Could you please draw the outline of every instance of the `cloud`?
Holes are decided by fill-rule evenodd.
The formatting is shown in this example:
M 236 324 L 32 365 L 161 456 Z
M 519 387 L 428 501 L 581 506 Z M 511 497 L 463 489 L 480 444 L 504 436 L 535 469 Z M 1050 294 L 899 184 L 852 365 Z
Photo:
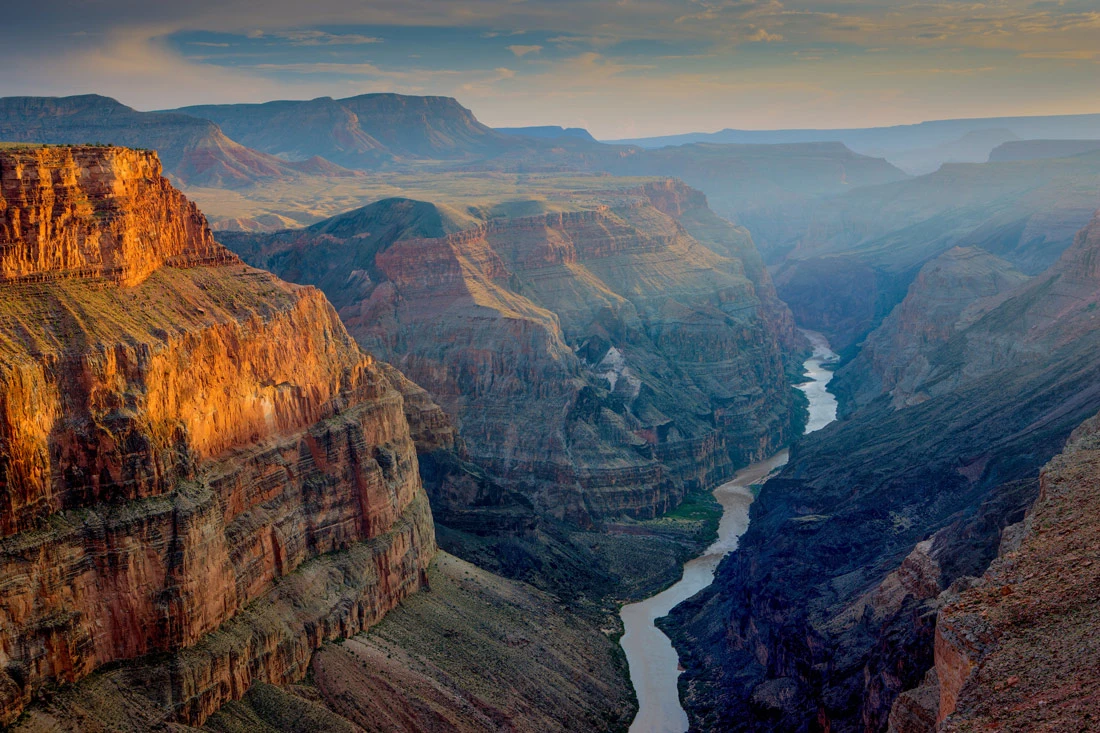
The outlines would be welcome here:
M 291 45 L 300 46 L 315 46 L 356 45 L 382 43 L 383 39 L 378 37 L 352 33 L 341 34 L 315 30 L 294 30 L 290 31 L 279 31 L 267 34 L 267 37 L 273 37 L 287 42 Z
M 476 113 L 491 122 L 576 124 L 584 119 L 606 138 L 628 129 L 645 134 L 734 126 L 887 124 L 944 116 L 1100 111 L 1095 85 L 1100 10 L 1094 0 L 733 0 L 637 0 L 597 3 L 586 0 L 370 0 L 263 0 L 217 0 L 159 3 L 148 0 L 37 0 L 15 4 L 0 25 L 0 95 L 101 92 L 144 109 L 197 103 L 299 98 L 383 90 L 477 97 Z M 523 62 L 501 67 L 501 45 Z M 204 52 L 229 47 L 232 53 Z
M 511 45 L 506 48 L 511 51 L 514 55 L 521 58 L 527 54 L 538 53 L 542 51 L 543 47 L 540 45 Z
M 1080 50 L 1072 50 L 1068 51 L 1038 51 L 1022 53 L 1018 57 L 1029 59 L 1064 60 L 1091 60 L 1100 59 L 1100 51 Z
M 752 42 L 775 42 L 784 40 L 783 35 L 770 33 L 766 29 L 760 28 L 745 39 Z

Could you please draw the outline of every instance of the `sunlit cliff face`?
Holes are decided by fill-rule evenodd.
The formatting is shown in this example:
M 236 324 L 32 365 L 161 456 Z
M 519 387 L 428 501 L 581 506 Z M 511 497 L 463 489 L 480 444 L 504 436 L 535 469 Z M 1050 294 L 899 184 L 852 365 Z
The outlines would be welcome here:
M 371 91 L 455 95 L 491 125 L 556 124 L 584 126 L 606 139 L 723 128 L 830 127 L 893 124 L 934 118 L 1092 112 L 1100 109 L 1092 92 L 1100 58 L 1093 39 L 1100 28 L 1100 12 L 1090 0 L 1047 2 L 1016 0 L 980 5 L 957 2 L 899 4 L 885 0 L 830 5 L 816 0 L 625 0 L 615 3 L 485 0 L 469 3 L 326 0 L 304 8 L 287 0 L 266 4 L 261 18 L 247 2 L 166 4 L 113 0 L 93 6 L 53 0 L 17 8 L 0 29 L 0 56 L 9 72 L 0 84 L 0 95 L 99 92 L 146 110 L 197 103 L 342 96 Z
M 256 681 L 281 683 L 301 678 L 312 651 L 327 639 L 365 629 L 417 588 L 435 547 L 433 526 L 399 389 L 405 387 L 357 347 L 322 294 L 247 267 L 213 239 L 200 212 L 163 178 L 156 153 L 98 146 L 26 147 L 0 150 L 0 311 L 9 325 L 0 338 L 0 588 L 0 726 L 14 722 L 42 686 L 78 681 L 104 665 L 156 652 L 175 654 L 168 685 L 181 692 L 158 714 L 196 724 Z M 244 613 L 259 596 L 266 596 L 262 611 Z

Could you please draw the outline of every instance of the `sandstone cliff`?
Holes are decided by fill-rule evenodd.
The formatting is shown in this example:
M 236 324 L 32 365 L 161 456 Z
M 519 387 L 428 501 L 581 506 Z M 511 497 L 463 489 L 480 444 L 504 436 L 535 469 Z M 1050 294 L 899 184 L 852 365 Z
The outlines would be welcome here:
M 388 372 L 359 350 L 319 291 L 295 286 L 248 267 L 213 241 L 201 215 L 165 182 L 155 154 L 104 147 L 0 151 L 2 257 L 5 280 L 0 289 L 0 723 L 11 723 L 42 690 L 80 680 L 113 661 L 145 660 L 109 673 L 142 682 L 150 697 L 142 715 L 199 724 L 226 701 L 238 698 L 255 682 L 287 683 L 304 675 L 313 650 L 326 640 L 366 628 L 420 584 L 435 545 L 430 513 L 421 487 L 403 400 Z
M 546 511 L 584 523 L 621 513 L 645 518 L 677 505 L 687 489 L 715 484 L 738 466 L 770 452 L 788 438 L 792 413 L 787 356 L 797 344 L 792 323 L 746 233 L 711 214 L 702 195 L 680 184 L 665 182 L 605 194 L 606 202 L 532 217 L 491 220 L 471 228 L 458 225 L 436 206 L 405 200 L 387 200 L 303 230 L 273 235 L 227 235 L 226 242 L 249 261 L 296 281 L 314 283 L 327 292 L 358 342 L 423 385 L 455 422 L 471 460 L 495 479 L 523 492 Z

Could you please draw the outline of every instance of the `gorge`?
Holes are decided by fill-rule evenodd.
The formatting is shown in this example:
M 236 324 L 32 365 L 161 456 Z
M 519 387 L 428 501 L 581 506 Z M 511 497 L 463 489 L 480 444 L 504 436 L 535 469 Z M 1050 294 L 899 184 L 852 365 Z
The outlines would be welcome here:
M 606 144 L 566 128 L 494 130 L 451 97 L 345 93 L 335 98 L 141 112 L 103 96 L 0 98 L 0 161 L 0 727 L 21 731 L 684 731 L 934 731 L 1087 729 L 1100 715 L 1096 644 L 1097 425 L 1100 403 L 1100 153 L 1074 120 L 1075 140 L 1016 140 L 1012 131 L 978 129 L 965 146 L 999 145 L 985 162 L 950 163 L 919 176 L 831 140 L 668 146 Z M 102 135 L 136 148 L 90 143 Z
M 658 629 L 656 623 L 675 607 L 711 584 L 718 564 L 728 554 L 736 550 L 739 538 L 748 527 L 749 507 L 759 486 L 787 462 L 788 452 L 784 449 L 739 471 L 733 479 L 714 489 L 714 495 L 722 509 L 715 540 L 703 554 L 684 565 L 682 577 L 677 583 L 650 598 L 624 606 L 620 611 L 624 627 L 621 643 L 626 653 L 631 679 L 639 698 L 639 710 L 629 730 L 633 733 L 681 733 L 689 728 L 688 718 L 680 704 L 677 682 L 681 670 L 676 652 L 669 641 Z M 808 381 L 798 386 L 808 397 L 808 419 L 804 433 L 815 432 L 836 419 L 837 400 L 825 389 L 832 376 L 829 366 L 838 358 L 821 334 L 805 333 L 813 347 L 813 355 L 803 364 Z

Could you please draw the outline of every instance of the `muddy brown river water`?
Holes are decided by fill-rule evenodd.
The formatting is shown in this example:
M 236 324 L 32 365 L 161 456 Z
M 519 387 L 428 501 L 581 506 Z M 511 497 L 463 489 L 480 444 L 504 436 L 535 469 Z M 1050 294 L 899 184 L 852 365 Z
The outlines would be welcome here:
M 621 643 L 626 655 L 633 684 L 639 700 L 639 711 L 630 728 L 630 733 L 683 733 L 688 730 L 688 718 L 680 703 L 677 686 L 680 670 L 678 657 L 668 637 L 655 626 L 655 620 L 666 615 L 677 605 L 711 584 L 718 564 L 725 555 L 736 549 L 740 537 L 748 527 L 750 505 L 753 499 L 752 486 L 761 483 L 787 462 L 787 451 L 783 450 L 772 457 L 744 468 L 731 480 L 713 491 L 723 510 L 716 541 L 700 556 L 685 564 L 682 579 L 667 589 L 640 602 L 624 606 L 620 613 L 625 627 Z M 798 386 L 809 398 L 809 418 L 805 433 L 817 431 L 836 419 L 837 400 L 825 389 L 833 373 L 822 366 L 838 358 L 821 334 L 804 330 L 813 345 L 813 355 L 803 364 L 808 382 Z

